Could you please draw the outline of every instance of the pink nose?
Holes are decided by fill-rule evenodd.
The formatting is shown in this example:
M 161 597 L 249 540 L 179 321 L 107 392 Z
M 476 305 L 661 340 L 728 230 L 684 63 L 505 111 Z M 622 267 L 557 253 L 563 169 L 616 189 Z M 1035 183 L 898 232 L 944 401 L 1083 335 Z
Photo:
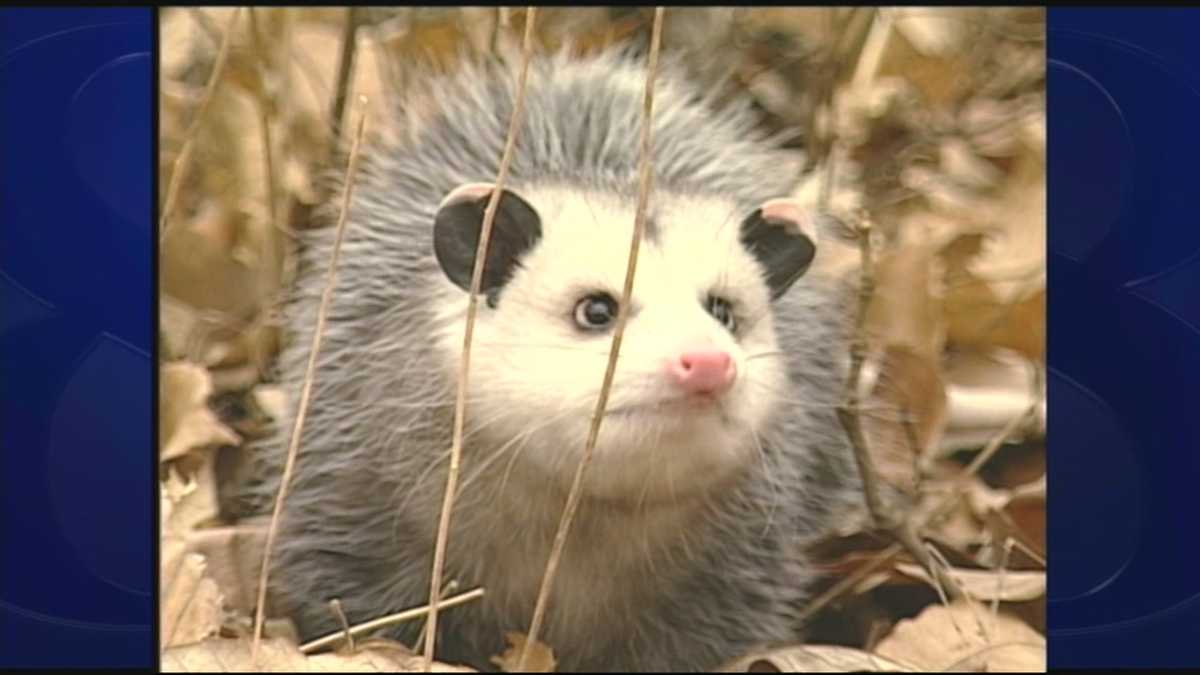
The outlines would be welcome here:
M 736 375 L 736 370 L 732 358 L 727 352 L 711 347 L 687 349 L 678 357 L 668 362 L 668 371 L 678 386 L 689 393 L 700 394 L 713 394 L 721 392 L 731 385 Z

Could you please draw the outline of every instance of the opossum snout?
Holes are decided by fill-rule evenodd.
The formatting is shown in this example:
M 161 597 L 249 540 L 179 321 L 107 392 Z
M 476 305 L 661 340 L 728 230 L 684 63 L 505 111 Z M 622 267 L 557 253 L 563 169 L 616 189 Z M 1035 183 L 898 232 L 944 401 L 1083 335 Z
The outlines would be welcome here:
M 687 393 L 696 394 L 716 395 L 728 389 L 736 377 L 736 366 L 729 352 L 709 346 L 684 349 L 679 355 L 668 360 L 666 367 L 667 374 L 674 384 Z

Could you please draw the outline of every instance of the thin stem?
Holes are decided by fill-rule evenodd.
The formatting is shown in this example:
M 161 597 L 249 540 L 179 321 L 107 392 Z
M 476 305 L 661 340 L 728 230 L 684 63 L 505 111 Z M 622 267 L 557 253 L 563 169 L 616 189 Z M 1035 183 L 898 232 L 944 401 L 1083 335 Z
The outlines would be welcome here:
M 353 70 L 357 43 L 356 38 L 359 21 L 359 7 L 347 7 L 346 19 L 343 30 L 339 67 L 331 110 L 332 136 L 335 142 L 330 146 L 336 148 L 340 133 L 346 98 Z
M 353 636 L 357 636 L 383 628 L 427 616 L 430 610 L 429 605 L 406 610 L 375 619 L 350 627 L 348 633 Z M 300 651 L 305 654 L 310 654 L 322 648 L 336 644 L 347 637 L 347 630 L 340 630 L 327 636 L 313 640 L 300 646 Z M 451 608 L 482 597 L 485 592 L 483 588 L 477 588 L 467 592 L 447 598 L 439 603 L 439 609 Z
M 875 283 L 871 242 L 871 221 L 864 215 L 859 219 L 858 231 L 861 265 L 857 313 L 850 348 L 851 363 L 849 375 L 844 388 L 843 402 L 837 407 L 837 414 L 850 439 L 862 481 L 864 496 L 869 512 L 877 526 L 887 527 L 876 472 L 868 450 L 868 445 L 862 428 L 859 410 L 860 404 L 858 390 L 867 349 L 866 330 L 865 326 L 868 308 L 874 292 Z

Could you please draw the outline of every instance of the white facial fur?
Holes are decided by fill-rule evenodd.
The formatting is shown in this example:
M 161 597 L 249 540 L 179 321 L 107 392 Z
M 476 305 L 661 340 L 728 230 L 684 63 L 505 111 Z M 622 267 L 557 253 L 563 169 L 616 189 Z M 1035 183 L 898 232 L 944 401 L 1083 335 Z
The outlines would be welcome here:
M 769 305 L 769 293 L 756 262 L 739 241 L 740 224 L 749 213 L 728 201 L 680 196 L 656 190 L 649 209 L 658 234 L 641 242 L 629 317 L 607 407 L 585 488 L 593 497 L 643 503 L 671 500 L 705 491 L 756 459 L 759 449 L 755 434 L 771 413 L 777 396 L 785 395 L 788 380 L 781 367 Z M 480 301 L 473 335 L 466 430 L 490 453 L 502 451 L 491 471 L 502 472 L 514 460 L 568 486 L 582 455 L 607 362 L 613 328 L 596 332 L 581 331 L 574 319 L 575 305 L 588 294 L 604 291 L 620 301 L 634 223 L 635 204 L 601 192 L 586 193 L 555 186 L 520 189 L 519 194 L 540 214 L 543 236 L 501 291 L 496 309 Z M 684 407 L 681 393 L 665 374 L 666 361 L 699 344 L 727 350 L 736 364 L 737 378 L 715 407 Z M 448 373 L 458 372 L 468 295 L 446 280 L 444 324 L 438 346 Z M 736 336 L 706 311 L 703 301 L 710 292 L 731 301 L 738 324 Z

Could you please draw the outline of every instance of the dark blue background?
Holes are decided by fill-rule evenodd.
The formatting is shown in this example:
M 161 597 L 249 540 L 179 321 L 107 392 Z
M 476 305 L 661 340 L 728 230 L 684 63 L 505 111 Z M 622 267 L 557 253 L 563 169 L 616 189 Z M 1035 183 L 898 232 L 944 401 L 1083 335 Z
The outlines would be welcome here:
M 1200 9 L 1094 9 L 1054 8 L 1048 12 L 1048 292 L 1049 436 L 1048 440 L 1049 660 L 1050 666 L 1200 666 L 1200 392 L 1200 170 L 1200 79 Z
M 154 147 L 153 8 L 41 9 L 0 9 L 0 374 L 0 666 L 155 666 L 155 521 L 153 410 L 154 273 L 152 232 Z
M 152 9 L 0 9 L 0 501 L 0 666 L 147 665 L 155 664 L 153 360 L 154 318 Z M 1200 9 L 1063 9 L 1049 11 L 1048 83 L 1049 277 L 1049 653 L 1051 665 L 1200 665 L 1200 532 L 1196 494 L 1200 488 L 1200 218 L 1197 206 L 1200 148 Z

